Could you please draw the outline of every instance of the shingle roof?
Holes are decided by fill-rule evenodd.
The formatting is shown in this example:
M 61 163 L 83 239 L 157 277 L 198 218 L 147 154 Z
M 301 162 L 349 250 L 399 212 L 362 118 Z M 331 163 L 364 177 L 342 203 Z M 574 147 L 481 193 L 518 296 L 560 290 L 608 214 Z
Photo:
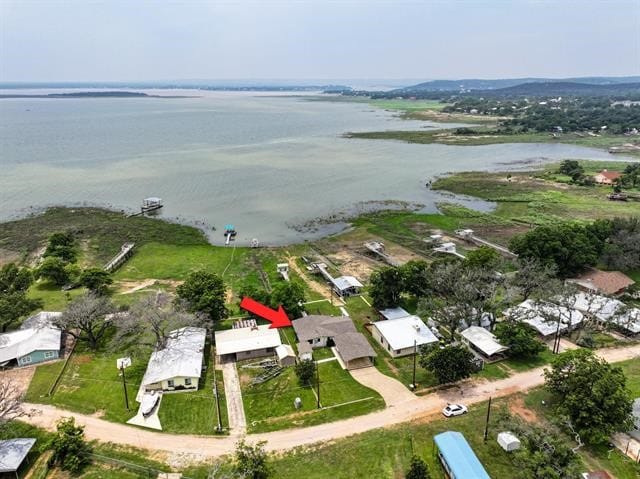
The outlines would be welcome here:
M 338 317 L 318 315 L 310 315 L 291 321 L 298 339 L 302 342 L 312 340 L 318 338 L 323 338 L 334 337 L 345 333 L 357 331 L 352 321 L 349 317 Z
M 603 271 L 596 269 L 592 269 L 587 272 L 575 278 L 568 280 L 585 288 L 598 291 L 610 295 L 615 294 L 627 288 L 635 283 L 635 281 L 620 271 Z
M 17 470 L 37 440 L 33 438 L 16 438 L 7 440 L 0 441 L 0 473 L 13 472 Z
M 200 377 L 202 372 L 203 353 L 206 336 L 206 328 L 186 327 L 170 332 L 170 337 L 165 348 L 161 350 L 153 352 L 149 361 L 148 366 L 142 381 L 143 385 L 153 384 L 177 377 Z
M 376 357 L 377 355 L 363 334 L 356 332 L 350 332 L 334 337 L 334 341 L 336 349 L 344 361 L 346 362 L 365 357 Z

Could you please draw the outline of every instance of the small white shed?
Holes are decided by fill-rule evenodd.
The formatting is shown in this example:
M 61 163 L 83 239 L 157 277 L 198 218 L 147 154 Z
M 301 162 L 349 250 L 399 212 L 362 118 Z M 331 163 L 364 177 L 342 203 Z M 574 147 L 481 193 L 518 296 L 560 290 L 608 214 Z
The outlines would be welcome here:
M 499 444 L 505 451 L 510 452 L 519 449 L 521 445 L 520 441 L 513 433 L 509 432 L 500 432 L 497 437 L 497 441 Z
M 290 345 L 286 344 L 281 344 L 275 348 L 275 350 L 280 366 L 285 367 L 294 365 L 296 361 L 296 357 L 295 353 L 293 349 Z

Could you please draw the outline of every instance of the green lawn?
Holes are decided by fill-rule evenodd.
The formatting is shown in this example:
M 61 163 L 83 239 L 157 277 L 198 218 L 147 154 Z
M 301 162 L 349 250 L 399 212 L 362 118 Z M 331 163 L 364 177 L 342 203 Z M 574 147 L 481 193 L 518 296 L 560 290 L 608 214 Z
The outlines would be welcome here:
M 53 396 L 45 396 L 62 366 L 62 361 L 38 366 L 27 393 L 26 399 L 31 402 L 55 405 L 73 411 L 85 414 L 96 414 L 109 421 L 124 423 L 134 416 L 139 405 L 135 400 L 139 385 L 147 365 L 148 356 L 133 358 L 133 365 L 126 372 L 130 411 L 125 406 L 122 380 L 116 367 L 116 359 L 125 354 L 104 352 L 92 353 L 80 350 L 73 355 Z M 205 377 L 200 383 L 198 391 L 168 394 L 163 395 L 159 416 L 164 431 L 182 433 L 213 434 L 217 421 L 213 391 L 213 369 L 208 367 Z M 221 389 L 221 408 L 223 415 L 223 425 L 227 427 L 226 408 L 220 373 L 218 371 L 218 385 Z M 184 417 L 189 417 L 190 421 L 185 421 Z
M 457 135 L 453 129 L 447 130 L 413 130 L 409 131 L 395 130 L 363 132 L 354 132 L 347 135 L 351 138 L 389 140 L 396 140 L 410 143 L 427 144 L 443 144 L 461 146 L 476 146 L 509 143 L 565 143 L 596 148 L 607 149 L 613 146 L 620 146 L 628 142 L 628 138 L 621 135 L 603 135 L 596 137 L 582 136 L 572 133 L 568 133 L 554 137 L 550 133 L 540 132 L 516 133 L 510 134 L 498 133 L 494 128 L 480 127 L 473 127 L 479 134 L 471 135 Z M 459 121 L 465 121 L 463 116 Z
M 627 378 L 627 386 L 630 391 L 633 398 L 640 398 L 640 362 L 636 359 L 632 359 L 624 362 L 616 363 L 616 365 L 622 368 Z
M 368 413 L 384 406 L 384 401 L 376 392 L 357 383 L 348 372 L 342 369 L 336 360 L 319 364 L 321 404 L 324 408 L 318 411 L 316 395 L 312 387 L 300 387 L 294 368 L 287 368 L 278 376 L 262 384 L 254 386 L 249 385 L 249 380 L 259 374 L 259 370 L 240 367 L 248 362 L 239 363 L 238 368 L 241 378 L 243 399 L 249 432 L 263 432 L 280 429 L 308 426 Z M 295 397 L 300 397 L 302 401 L 302 408 L 296 412 L 294 405 Z M 341 404 L 366 398 L 366 400 L 351 404 L 341 405 Z

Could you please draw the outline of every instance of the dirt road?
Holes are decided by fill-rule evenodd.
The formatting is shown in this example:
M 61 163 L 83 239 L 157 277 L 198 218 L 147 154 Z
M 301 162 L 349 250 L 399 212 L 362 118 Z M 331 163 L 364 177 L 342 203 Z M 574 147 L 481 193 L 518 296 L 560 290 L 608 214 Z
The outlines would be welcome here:
M 544 384 L 543 368 L 538 368 L 500 380 L 466 385 L 461 387 L 433 393 L 422 397 L 410 396 L 381 411 L 340 421 L 304 428 L 293 429 L 261 434 L 254 434 L 247 436 L 250 441 L 267 440 L 267 450 L 285 450 L 304 445 L 333 440 L 381 427 L 385 427 L 438 413 L 448 402 L 463 402 L 468 405 L 484 401 L 491 397 L 502 397 L 518 392 L 522 392 Z M 72 415 L 84 426 L 88 439 L 95 439 L 148 449 L 188 455 L 196 454 L 200 457 L 215 457 L 232 452 L 239 435 L 220 438 L 186 435 L 176 435 L 146 431 L 102 420 L 94 417 L 72 413 L 54 407 L 27 403 L 26 407 L 40 410 L 40 413 L 26 420 L 32 424 L 52 430 L 60 417 Z M 602 350 L 598 354 L 605 359 L 614 362 L 640 357 L 640 344 L 624 348 Z

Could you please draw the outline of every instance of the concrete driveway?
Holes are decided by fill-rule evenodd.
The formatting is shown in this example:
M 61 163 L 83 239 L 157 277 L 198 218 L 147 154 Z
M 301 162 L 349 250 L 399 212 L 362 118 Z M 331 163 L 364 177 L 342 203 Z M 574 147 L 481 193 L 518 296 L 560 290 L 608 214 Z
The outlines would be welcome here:
M 349 371 L 354 379 L 363 385 L 378 392 L 383 398 L 388 408 L 414 399 L 417 397 L 411 392 L 401 383 L 395 379 L 383 374 L 375 367 L 366 367 L 368 368 L 357 369 Z
M 225 362 L 220 365 L 222 370 L 228 414 L 229 427 L 234 433 L 241 434 L 245 434 L 247 426 L 242 397 L 240 382 L 235 362 Z

